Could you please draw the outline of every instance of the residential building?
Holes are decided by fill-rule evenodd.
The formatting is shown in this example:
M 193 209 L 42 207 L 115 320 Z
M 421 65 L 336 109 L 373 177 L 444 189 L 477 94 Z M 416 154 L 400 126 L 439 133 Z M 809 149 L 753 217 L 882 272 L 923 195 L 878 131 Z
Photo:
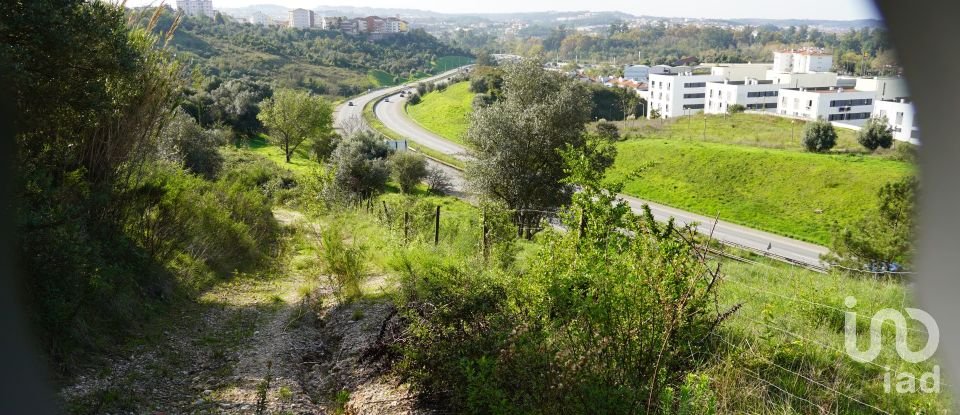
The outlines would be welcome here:
M 779 90 L 777 114 L 811 120 L 822 119 L 829 121 L 855 125 L 862 125 L 870 118 L 874 108 L 874 92 L 851 89 L 850 88 L 832 87 L 798 88 L 784 88 Z
M 248 16 L 247 20 L 250 24 L 259 25 L 268 25 L 272 22 L 269 16 L 259 11 L 255 11 L 249 16 Z
M 903 97 L 909 96 L 909 92 L 905 81 L 901 78 L 884 78 L 874 77 L 872 78 L 859 78 L 856 80 L 855 89 L 863 91 L 874 91 L 876 100 L 891 100 Z
M 395 34 L 400 33 L 404 33 L 408 31 L 408 26 L 407 22 L 396 17 L 386 18 L 386 33 L 390 33 Z
M 774 52 L 774 60 L 772 70 L 777 73 L 796 73 L 827 72 L 831 70 L 833 65 L 833 56 L 821 49 L 807 48 L 808 49 L 791 50 Z
M 187 16 L 204 16 L 214 18 L 215 14 L 212 4 L 212 0 L 176 0 L 177 9 Z
M 774 65 L 767 63 L 762 63 L 756 64 L 749 63 L 745 64 L 719 64 L 710 68 L 711 75 L 720 76 L 727 79 L 736 80 L 740 80 L 748 78 L 765 79 L 767 71 L 771 70 Z
M 775 84 L 780 84 L 790 88 L 806 88 L 832 86 L 838 86 L 838 77 L 836 73 L 830 72 L 813 72 L 805 73 L 775 72 L 772 70 L 767 73 L 765 78 L 772 81 Z M 850 87 L 854 86 L 851 83 Z
M 624 78 L 634 81 L 643 82 L 647 82 L 650 72 L 650 66 L 644 65 L 628 65 L 624 67 Z
M 722 77 L 714 75 L 694 75 L 690 72 L 672 75 L 651 73 L 649 77 L 650 111 L 657 110 L 662 117 L 669 118 L 702 112 L 705 107 L 706 87 L 708 82 L 723 81 Z
M 900 98 L 898 99 L 884 99 L 875 101 L 873 115 L 878 117 L 882 116 L 887 118 L 888 125 L 893 132 L 894 138 L 899 140 L 911 142 L 915 144 L 919 143 L 919 131 L 915 116 L 915 109 L 911 101 L 906 98 Z
M 344 17 L 336 17 L 324 16 L 317 19 L 315 17 L 315 24 L 320 28 L 324 30 L 337 30 L 341 29 L 341 24 L 344 20 L 348 20 Z
M 743 81 L 735 81 L 725 80 L 714 82 L 707 82 L 707 88 L 705 106 L 705 112 L 709 114 L 721 114 L 726 113 L 731 105 L 743 105 L 747 110 L 771 112 L 777 112 L 779 90 L 783 85 L 774 84 L 773 81 L 753 78 L 748 78 Z
M 288 27 L 292 28 L 303 29 L 312 28 L 314 25 L 314 11 L 305 9 L 299 8 L 288 11 Z

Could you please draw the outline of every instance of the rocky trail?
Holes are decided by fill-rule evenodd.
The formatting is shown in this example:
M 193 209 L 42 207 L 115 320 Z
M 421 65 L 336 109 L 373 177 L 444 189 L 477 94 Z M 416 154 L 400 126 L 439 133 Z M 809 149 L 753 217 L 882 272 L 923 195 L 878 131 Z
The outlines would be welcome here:
M 61 389 L 61 395 L 71 413 L 147 414 L 402 414 L 423 412 L 415 407 L 415 397 L 385 370 L 382 364 L 363 357 L 375 345 L 385 320 L 392 316 L 393 307 L 387 296 L 379 295 L 344 304 L 337 304 L 331 290 L 317 274 L 316 267 L 290 268 L 277 277 L 239 276 L 205 293 L 194 306 L 184 309 L 157 333 L 145 333 L 143 341 L 105 364 L 108 369 L 92 370 L 77 376 L 69 385 Z M 315 232 L 319 225 L 309 223 L 299 211 L 277 210 L 274 217 L 292 232 Z M 367 283 L 367 293 L 376 293 L 386 283 L 381 276 Z

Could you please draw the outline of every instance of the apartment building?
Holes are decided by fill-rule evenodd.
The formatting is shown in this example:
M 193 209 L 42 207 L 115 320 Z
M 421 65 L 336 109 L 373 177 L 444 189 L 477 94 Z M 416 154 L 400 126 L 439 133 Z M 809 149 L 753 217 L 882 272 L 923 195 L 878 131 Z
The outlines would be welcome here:
M 726 113 L 731 105 L 743 105 L 746 109 L 756 111 L 777 112 L 779 90 L 783 85 L 774 84 L 773 81 L 753 78 L 748 78 L 743 81 L 735 81 L 725 80 L 714 82 L 707 82 L 707 88 L 704 112 L 711 114 L 721 114 Z
M 777 114 L 811 120 L 821 119 L 855 125 L 863 125 L 872 115 L 874 108 L 874 91 L 859 91 L 854 89 L 838 87 L 816 87 L 814 88 L 784 88 L 779 90 Z
M 807 48 L 807 49 L 790 50 L 774 52 L 774 61 L 772 66 L 772 70 L 777 73 L 800 73 L 827 72 L 831 70 L 833 65 L 833 56 L 822 49 Z
M 212 0 L 177 0 L 176 3 L 177 9 L 187 16 L 204 16 L 214 18 L 215 14 L 212 3 Z
M 693 75 L 690 71 L 679 74 L 660 74 L 650 73 L 649 78 L 650 110 L 657 110 L 663 118 L 669 118 L 698 113 L 703 111 L 705 107 L 705 100 L 708 82 L 723 81 L 722 77 L 714 75 Z
M 312 10 L 299 8 L 288 11 L 288 27 L 293 28 L 302 29 L 313 28 L 315 16 Z
M 887 78 L 874 77 L 870 78 L 857 78 L 855 84 L 855 89 L 863 91 L 874 91 L 876 100 L 895 100 L 899 98 L 909 96 L 909 92 L 905 80 L 901 78 Z
M 261 12 L 255 12 L 247 17 L 247 22 L 254 25 L 267 25 L 271 24 L 271 20 L 269 16 Z
M 766 79 L 767 72 L 772 69 L 773 65 L 768 63 L 760 63 L 756 64 L 750 63 L 745 64 L 718 64 L 710 68 L 712 75 L 720 76 L 727 79 L 734 80 L 742 80 L 747 78 Z
M 884 99 L 875 101 L 873 115 L 877 117 L 886 117 L 888 125 L 893 132 L 894 138 L 915 143 L 919 143 L 919 130 L 915 118 L 915 109 L 911 101 L 906 98 L 901 98 L 897 99 Z

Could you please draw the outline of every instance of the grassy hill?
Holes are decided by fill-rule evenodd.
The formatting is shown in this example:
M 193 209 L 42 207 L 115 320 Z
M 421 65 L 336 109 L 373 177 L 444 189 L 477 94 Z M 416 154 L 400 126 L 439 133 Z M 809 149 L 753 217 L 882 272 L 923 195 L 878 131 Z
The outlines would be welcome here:
M 912 168 L 908 163 L 861 155 L 831 155 L 674 139 L 657 138 L 635 139 L 620 143 L 618 159 L 607 178 L 625 183 L 624 191 L 629 194 L 710 216 L 720 214 L 721 219 L 822 244 L 828 243 L 830 225 L 836 221 L 845 222 L 862 216 L 865 211 L 875 205 L 875 195 L 881 185 L 911 173 Z
M 426 129 L 436 133 L 456 143 L 463 144 L 463 137 L 466 132 L 469 122 L 474 94 L 469 91 L 469 82 L 461 82 L 451 85 L 442 92 L 432 92 L 425 95 L 421 103 L 417 105 L 408 105 L 406 109 L 409 116 Z

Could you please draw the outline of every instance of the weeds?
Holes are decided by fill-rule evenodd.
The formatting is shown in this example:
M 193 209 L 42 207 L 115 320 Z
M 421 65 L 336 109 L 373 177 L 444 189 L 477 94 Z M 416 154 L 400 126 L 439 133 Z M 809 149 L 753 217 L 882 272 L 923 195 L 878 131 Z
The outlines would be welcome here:
M 366 252 L 364 246 L 354 241 L 348 242 L 342 230 L 337 225 L 332 225 L 320 232 L 320 240 L 321 244 L 320 255 L 325 272 L 334 288 L 334 293 L 339 301 L 352 301 L 362 296 L 361 286 L 365 278 L 366 264 Z

